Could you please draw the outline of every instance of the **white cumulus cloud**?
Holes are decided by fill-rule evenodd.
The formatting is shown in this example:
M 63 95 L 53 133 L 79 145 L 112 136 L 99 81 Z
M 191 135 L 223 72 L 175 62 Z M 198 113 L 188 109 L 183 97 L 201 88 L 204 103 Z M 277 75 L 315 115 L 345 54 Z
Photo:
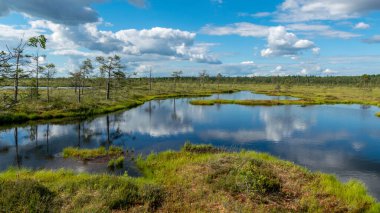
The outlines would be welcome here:
M 287 32 L 284 26 L 270 28 L 268 37 L 267 39 L 268 43 L 267 48 L 261 51 L 261 55 L 264 57 L 275 56 L 291 56 L 298 55 L 301 51 L 314 48 L 315 44 L 312 41 L 299 39 L 295 34 Z
M 298 55 L 301 51 L 314 48 L 315 46 L 314 42 L 304 39 L 300 39 L 293 33 L 287 32 L 287 29 L 283 26 L 271 27 L 253 24 L 251 23 L 244 22 L 240 23 L 236 23 L 224 26 L 217 26 L 207 25 L 201 29 L 201 33 L 212 35 L 220 36 L 229 35 L 238 35 L 244 37 L 252 37 L 267 38 L 267 48 L 261 51 L 261 55 L 265 57 L 274 56 L 293 56 Z
M 221 62 L 208 52 L 212 45 L 203 43 L 194 43 L 196 34 L 191 32 L 168 28 L 154 27 L 156 28 L 138 30 L 136 29 L 129 29 L 121 30 L 116 32 L 99 30 L 97 26 L 100 23 L 90 23 L 74 26 L 68 26 L 61 24 L 57 24 L 50 21 L 40 20 L 30 22 L 31 28 L 35 30 L 51 32 L 47 35 L 50 47 L 55 50 L 55 54 L 64 55 L 71 53 L 75 55 L 80 55 L 84 48 L 96 53 L 113 54 L 120 54 L 141 56 L 146 55 L 157 55 L 173 59 L 195 61 L 195 62 L 216 64 Z M 82 55 L 88 55 L 88 53 L 82 53 Z
M 354 28 L 357 29 L 369 29 L 370 27 L 370 25 L 366 23 L 362 22 L 360 22 L 356 24 Z

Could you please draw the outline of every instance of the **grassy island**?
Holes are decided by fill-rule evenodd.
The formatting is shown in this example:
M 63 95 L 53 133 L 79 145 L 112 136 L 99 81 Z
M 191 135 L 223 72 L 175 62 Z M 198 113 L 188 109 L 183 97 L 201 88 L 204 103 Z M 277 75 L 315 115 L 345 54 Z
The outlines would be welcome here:
M 102 158 L 113 158 L 122 156 L 124 153 L 123 149 L 119 147 L 111 146 L 107 149 L 105 147 L 101 147 L 96 149 L 81 149 L 72 147 L 68 147 L 63 150 L 63 157 L 66 158 L 76 158 L 82 160 L 92 160 Z

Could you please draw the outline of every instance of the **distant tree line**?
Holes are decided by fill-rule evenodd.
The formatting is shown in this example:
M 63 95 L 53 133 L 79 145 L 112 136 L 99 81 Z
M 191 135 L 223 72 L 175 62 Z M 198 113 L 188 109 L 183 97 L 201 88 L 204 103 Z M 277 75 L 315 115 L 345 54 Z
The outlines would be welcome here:
M 380 75 L 367 75 L 367 74 L 360 76 L 267 76 L 245 77 L 232 77 L 224 76 L 219 73 L 215 76 L 210 76 L 202 70 L 197 77 L 180 77 L 182 83 L 196 83 L 203 87 L 205 83 L 206 84 L 264 84 L 287 85 L 291 86 L 296 85 L 313 85 L 336 86 L 344 86 L 367 87 L 376 87 L 380 86 Z M 159 78 L 155 78 L 156 81 L 168 81 L 173 78 L 167 77 L 163 77 Z M 173 77 L 178 79 L 178 76 L 174 77 Z

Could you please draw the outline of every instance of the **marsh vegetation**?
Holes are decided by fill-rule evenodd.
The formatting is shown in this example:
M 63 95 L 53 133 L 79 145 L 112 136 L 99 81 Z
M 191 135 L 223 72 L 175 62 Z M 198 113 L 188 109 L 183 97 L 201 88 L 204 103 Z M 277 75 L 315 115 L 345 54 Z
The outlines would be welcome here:
M 269 155 L 246 151 L 238 152 L 226 152 L 208 145 L 193 145 L 188 143 L 180 152 L 169 151 L 138 158 L 137 165 L 143 172 L 143 177 L 133 178 L 126 174 L 122 176 L 77 174 L 69 171 L 62 170 L 54 172 L 50 171 L 9 170 L 0 174 L 1 194 L 0 203 L 3 211 L 30 211 L 34 209 L 41 212 L 56 211 L 76 212 L 81 211 L 101 212 L 118 211 L 140 212 L 145 211 L 156 212 L 172 212 L 223 211 L 232 212 L 238 210 L 244 212 L 261 211 L 270 212 L 380 212 L 380 204 L 376 203 L 375 199 L 367 195 L 365 187 L 357 181 L 351 181 L 343 185 L 334 176 L 318 173 L 314 173 L 288 162 L 279 160 Z

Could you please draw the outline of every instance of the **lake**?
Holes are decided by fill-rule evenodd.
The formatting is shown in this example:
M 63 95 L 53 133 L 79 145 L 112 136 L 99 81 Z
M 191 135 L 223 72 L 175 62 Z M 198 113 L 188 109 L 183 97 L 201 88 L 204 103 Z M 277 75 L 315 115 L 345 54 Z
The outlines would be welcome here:
M 148 102 L 141 106 L 127 111 L 108 114 L 86 120 L 63 124 L 44 124 L 32 126 L 20 126 L 0 129 L 0 170 L 4 170 L 11 166 L 38 169 L 43 168 L 48 169 L 67 168 L 80 172 L 88 172 L 92 173 L 109 172 L 104 164 L 86 163 L 74 160 L 64 160 L 59 154 L 65 147 L 72 146 L 84 148 L 93 148 L 101 146 L 117 145 L 133 151 L 135 156 L 140 153 L 146 154 L 168 150 L 179 150 L 186 141 L 194 143 L 206 143 L 233 149 L 245 149 L 269 153 L 282 159 L 291 161 L 315 171 L 319 171 L 335 174 L 343 181 L 353 178 L 361 179 L 367 185 L 371 194 L 380 200 L 380 119 L 374 115 L 380 109 L 375 107 L 356 105 L 326 105 L 302 107 L 298 106 L 277 106 L 271 107 L 228 105 L 200 106 L 189 105 L 188 101 L 198 98 L 182 98 L 178 99 L 156 100 Z M 215 95 L 198 99 L 294 99 L 287 97 L 273 97 L 245 92 Z M 132 160 L 127 160 L 126 170 L 131 176 L 140 175 Z M 121 174 L 125 170 L 116 172 Z

